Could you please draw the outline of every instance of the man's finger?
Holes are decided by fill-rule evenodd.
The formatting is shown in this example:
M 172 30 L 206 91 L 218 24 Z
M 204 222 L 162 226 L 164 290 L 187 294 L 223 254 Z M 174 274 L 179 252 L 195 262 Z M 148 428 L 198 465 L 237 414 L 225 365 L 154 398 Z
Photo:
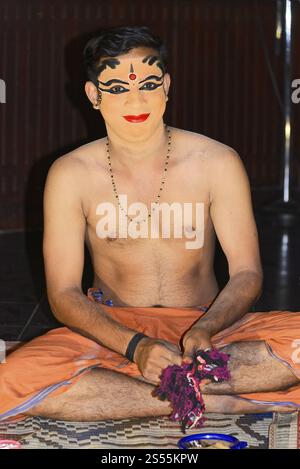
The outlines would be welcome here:
M 146 379 L 147 379 L 147 380 L 150 384 L 159 385 L 160 383 L 160 372 L 159 375 L 155 373 L 152 373 L 148 375 Z
M 207 385 L 211 384 L 211 380 L 209 379 L 205 379 L 201 381 L 201 387 Z
M 186 346 L 184 350 L 182 359 L 182 363 L 192 363 L 195 351 L 195 346 L 190 344 Z
M 180 353 L 180 347 L 176 344 L 170 343 L 166 343 L 165 346 L 167 348 L 170 350 L 172 351 L 170 352 Z
M 182 364 L 191 364 L 193 362 L 193 358 L 189 355 L 184 355 L 182 359 Z
M 194 354 L 194 347 L 187 347 L 184 351 L 182 359 L 182 363 L 192 363 Z
M 180 366 L 181 366 L 182 361 L 182 357 L 181 355 L 177 355 L 177 354 L 173 356 L 172 360 L 173 364 Z
M 182 356 L 179 354 L 176 353 L 168 355 L 168 357 L 164 357 L 167 363 L 166 366 L 175 365 L 176 365 L 180 366 L 182 361 Z

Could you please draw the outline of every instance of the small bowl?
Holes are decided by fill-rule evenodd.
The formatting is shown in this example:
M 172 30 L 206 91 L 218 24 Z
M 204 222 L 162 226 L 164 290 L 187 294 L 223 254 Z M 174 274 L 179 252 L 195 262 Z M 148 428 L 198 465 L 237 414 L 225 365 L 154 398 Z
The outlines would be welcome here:
M 10 440 L 0 439 L 0 450 L 3 449 L 21 449 L 21 445 L 18 441 L 12 440 Z
M 201 447 L 201 441 L 207 441 L 205 442 L 212 441 L 216 442 L 218 441 L 226 443 L 230 443 L 228 449 L 234 450 L 235 449 L 243 449 L 247 447 L 248 443 L 244 441 L 241 441 L 234 437 L 229 435 L 216 433 L 201 433 L 197 434 L 193 434 L 182 438 L 178 441 L 177 446 L 181 449 L 187 450 L 191 449 L 195 450 L 200 449 L 210 449 L 209 446 Z

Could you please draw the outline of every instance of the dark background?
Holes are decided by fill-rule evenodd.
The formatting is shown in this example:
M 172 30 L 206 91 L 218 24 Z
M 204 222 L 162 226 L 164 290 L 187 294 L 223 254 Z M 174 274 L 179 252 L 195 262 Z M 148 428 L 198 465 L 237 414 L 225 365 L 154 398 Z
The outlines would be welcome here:
M 279 189 L 281 182 L 283 139 L 283 115 L 271 81 L 266 54 L 272 67 L 282 98 L 283 53 L 283 41 L 276 44 L 276 0 L 135 0 L 0 0 L 0 78 L 5 80 L 7 88 L 7 103 L 0 105 L 1 199 L 0 212 L 0 229 L 42 228 L 42 195 L 46 173 L 53 160 L 76 146 L 105 135 L 105 127 L 87 101 L 83 88 L 85 78 L 82 62 L 82 48 L 98 27 L 122 25 L 148 25 L 165 40 L 169 50 L 169 70 L 173 79 L 165 121 L 173 126 L 205 134 L 231 146 L 240 154 L 246 166 L 253 189 Z M 300 189 L 300 105 L 292 104 L 292 119 L 293 188 Z M 300 12 L 300 2 L 294 0 L 294 23 L 293 34 L 294 78 L 300 78 Z
M 260 238 L 265 280 L 264 292 L 257 309 L 300 309 L 299 236 L 299 223 L 291 227 L 281 226 L 276 217 L 270 218 L 260 213 L 261 206 L 281 196 L 284 139 L 284 118 L 282 109 L 284 58 L 283 40 L 275 41 L 277 0 L 0 0 L 0 78 L 5 80 L 7 89 L 6 104 L 0 104 L 0 246 L 1 252 L 0 317 L 9 329 L 5 336 L 15 338 L 31 317 L 39 318 L 41 327 L 50 316 L 46 300 L 41 246 L 43 221 L 42 198 L 47 170 L 56 158 L 82 144 L 105 135 L 104 124 L 88 102 L 83 89 L 85 78 L 82 62 L 82 49 L 87 40 L 101 27 L 124 25 L 147 25 L 164 39 L 169 49 L 169 69 L 172 81 L 165 121 L 169 125 L 204 134 L 231 146 L 240 154 L 249 175 Z M 300 200 L 300 104 L 292 104 L 292 194 L 296 201 Z M 293 62 L 292 79 L 300 77 L 300 1 L 293 0 Z M 215 260 L 220 286 L 225 284 L 227 277 L 226 262 L 218 248 Z M 272 81 L 272 72 L 278 88 L 278 97 Z M 87 265 L 86 286 L 90 281 L 90 273 Z

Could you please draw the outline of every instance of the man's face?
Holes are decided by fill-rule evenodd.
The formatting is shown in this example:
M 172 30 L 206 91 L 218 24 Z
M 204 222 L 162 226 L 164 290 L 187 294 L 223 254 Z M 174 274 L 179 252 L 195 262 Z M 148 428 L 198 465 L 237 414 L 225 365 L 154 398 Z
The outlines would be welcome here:
M 160 123 L 165 112 L 167 96 L 170 82 L 169 74 L 164 75 L 159 58 L 154 50 L 146 48 L 136 48 L 126 54 L 113 58 L 102 58 L 101 62 L 102 68 L 98 77 L 99 89 L 102 94 L 102 99 L 100 110 L 107 126 L 123 139 L 131 141 L 143 140 L 152 134 Z

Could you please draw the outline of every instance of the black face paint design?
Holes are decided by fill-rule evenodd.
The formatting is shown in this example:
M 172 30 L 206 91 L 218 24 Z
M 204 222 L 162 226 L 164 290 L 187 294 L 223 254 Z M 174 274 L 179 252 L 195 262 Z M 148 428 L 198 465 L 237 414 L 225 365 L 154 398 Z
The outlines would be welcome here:
M 108 59 L 104 59 L 102 60 L 100 65 L 98 69 L 98 77 L 101 72 L 105 70 L 107 66 L 108 66 L 113 69 L 115 69 L 118 64 L 119 66 L 120 62 L 118 59 L 114 58 L 110 58 Z
M 117 85 L 109 89 L 105 89 L 99 86 L 98 85 L 98 90 L 99 90 L 113 94 L 120 94 L 125 93 L 130 91 L 130 89 L 127 89 L 120 85 Z M 156 89 L 161 86 L 162 86 L 163 82 L 158 84 L 151 82 L 147 82 L 140 88 L 138 89 L 143 90 L 151 91 Z
M 115 86 L 109 89 L 104 89 L 99 85 L 109 86 L 114 83 L 129 85 L 129 83 L 119 79 L 113 79 L 106 82 L 102 82 L 98 79 L 98 90 L 99 90 L 113 94 L 120 94 L 125 93 L 131 91 L 123 86 Z M 144 90 L 151 91 L 163 85 L 164 70 L 161 62 L 158 62 L 157 65 L 162 71 L 163 75 L 159 77 L 155 75 L 151 75 L 139 82 L 139 83 L 143 83 L 150 80 L 162 81 L 159 83 L 155 83 L 151 82 L 145 83 L 139 90 Z M 103 60 L 99 69 L 100 70 L 99 74 L 108 66 L 114 69 L 120 64 L 120 60 L 112 58 Z M 146 63 L 151 66 L 152 65 L 159 60 L 159 56 L 146 56 L 141 62 Z M 133 66 L 131 63 L 130 73 L 134 73 Z
M 163 79 L 163 75 L 160 77 L 159 77 L 155 75 L 151 75 L 146 78 L 140 81 L 139 83 L 142 83 L 148 80 L 152 80 L 161 81 Z
M 148 63 L 148 65 L 153 65 L 156 61 L 157 63 L 156 65 L 161 69 L 164 74 L 165 72 L 164 67 L 161 61 L 160 60 L 159 56 L 153 56 L 149 55 L 151 56 L 147 56 L 141 61 L 144 63 Z
M 118 83 L 125 84 L 129 85 L 129 83 L 121 80 L 119 79 L 112 79 L 106 82 L 101 82 L 99 79 L 98 82 L 99 83 L 105 86 L 109 86 L 113 83 Z

